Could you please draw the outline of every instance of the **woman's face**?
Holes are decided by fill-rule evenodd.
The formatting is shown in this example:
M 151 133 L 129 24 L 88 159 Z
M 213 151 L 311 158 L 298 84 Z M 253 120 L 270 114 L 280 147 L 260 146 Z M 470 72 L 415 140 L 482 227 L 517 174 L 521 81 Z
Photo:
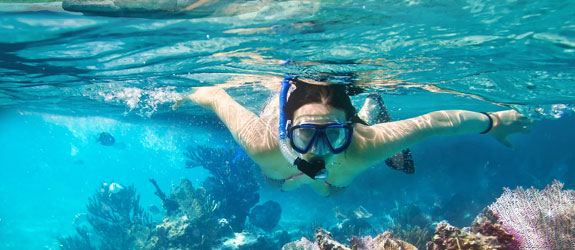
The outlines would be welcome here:
M 294 112 L 293 125 L 310 124 L 314 124 L 318 125 L 332 123 L 341 123 L 346 121 L 346 117 L 345 112 L 341 109 L 334 108 L 329 105 L 318 103 L 310 103 L 302 106 Z M 333 160 L 334 154 L 329 151 L 328 147 L 323 140 L 316 140 L 310 151 L 300 156 L 303 159 L 308 161 L 314 158 L 321 157 L 327 164 Z

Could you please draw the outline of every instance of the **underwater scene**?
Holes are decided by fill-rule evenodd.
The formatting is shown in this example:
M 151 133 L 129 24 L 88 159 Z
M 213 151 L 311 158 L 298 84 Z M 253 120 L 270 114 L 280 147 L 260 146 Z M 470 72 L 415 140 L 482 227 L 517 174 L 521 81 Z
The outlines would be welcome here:
M 575 1 L 471 0 L 286 0 L 78 0 L 48 1 L 0 1 L 0 249 L 122 250 L 127 249 L 283 249 L 288 250 L 333 249 L 476 249 L 575 249 L 575 18 Z M 317 88 L 340 96 L 305 102 Z M 303 104 L 289 111 L 296 99 Z M 434 119 L 442 113 L 451 119 Z

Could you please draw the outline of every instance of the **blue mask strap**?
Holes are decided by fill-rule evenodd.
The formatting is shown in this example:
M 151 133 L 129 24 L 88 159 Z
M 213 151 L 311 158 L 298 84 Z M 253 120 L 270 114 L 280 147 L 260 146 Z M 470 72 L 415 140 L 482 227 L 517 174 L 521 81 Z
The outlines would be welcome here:
M 282 80 L 282 86 L 280 91 L 279 120 L 278 135 L 280 149 L 285 158 L 299 170 L 314 180 L 323 181 L 327 180 L 328 173 L 325 167 L 325 162 L 320 159 L 313 160 L 309 162 L 296 156 L 291 152 L 286 143 L 286 139 L 287 133 L 286 129 L 287 122 L 284 111 L 284 107 L 287 100 L 287 95 L 289 91 L 291 79 L 292 80 L 296 78 L 288 76 Z
M 287 100 L 287 95 L 291 86 L 290 81 L 296 77 L 286 76 L 281 82 L 282 86 L 281 87 L 280 93 L 279 118 L 279 138 L 280 140 L 285 139 L 287 135 L 286 128 L 287 121 L 285 116 L 284 109 L 285 104 Z

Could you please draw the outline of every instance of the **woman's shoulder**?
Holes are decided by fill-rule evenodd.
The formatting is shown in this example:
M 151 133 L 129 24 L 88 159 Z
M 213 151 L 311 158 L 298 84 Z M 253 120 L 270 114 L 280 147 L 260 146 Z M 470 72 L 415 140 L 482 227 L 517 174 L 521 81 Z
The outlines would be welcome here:
M 260 117 L 278 117 L 279 115 L 279 93 L 274 93 L 276 94 L 271 95 L 266 101 L 262 109 L 259 114 Z

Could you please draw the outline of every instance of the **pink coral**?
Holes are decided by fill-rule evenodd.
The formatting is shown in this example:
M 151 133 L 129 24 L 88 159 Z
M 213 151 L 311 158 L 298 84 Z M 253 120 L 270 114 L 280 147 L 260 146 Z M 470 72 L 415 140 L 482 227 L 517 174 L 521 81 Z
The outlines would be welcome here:
M 494 203 L 488 207 L 502 224 L 505 230 L 515 236 L 514 240 L 519 249 L 575 249 L 575 191 L 571 190 L 562 190 L 563 184 L 558 181 L 554 181 L 552 185 L 548 186 L 543 190 L 518 188 L 512 191 L 506 188 L 501 197 Z

